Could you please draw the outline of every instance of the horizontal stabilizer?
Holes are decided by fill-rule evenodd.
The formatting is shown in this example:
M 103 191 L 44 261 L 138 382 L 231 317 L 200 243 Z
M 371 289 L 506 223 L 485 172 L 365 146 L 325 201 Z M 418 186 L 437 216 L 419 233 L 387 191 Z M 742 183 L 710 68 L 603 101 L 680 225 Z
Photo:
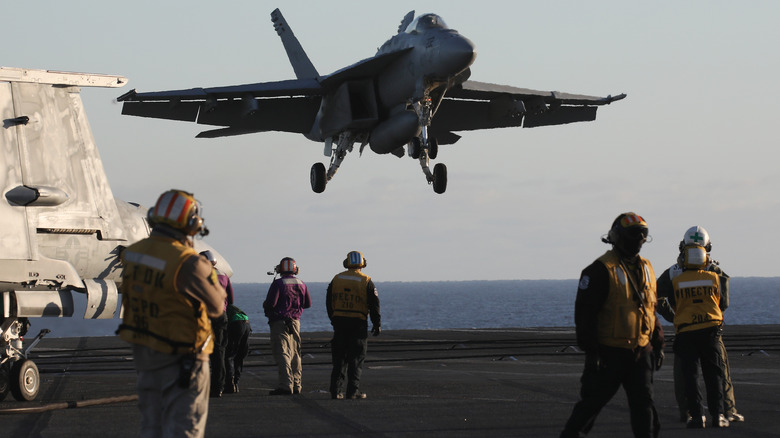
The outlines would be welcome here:
M 84 73 L 29 69 L 6 67 L 0 67 L 0 81 L 6 81 L 34 83 L 64 85 L 71 86 L 94 87 L 121 87 L 127 84 L 128 80 L 123 76 L 99 74 Z
M 203 131 L 196 135 L 196 138 L 213 138 L 233 136 L 255 133 L 259 132 L 263 132 L 266 130 L 246 128 L 228 127 L 230 128 L 225 128 Z

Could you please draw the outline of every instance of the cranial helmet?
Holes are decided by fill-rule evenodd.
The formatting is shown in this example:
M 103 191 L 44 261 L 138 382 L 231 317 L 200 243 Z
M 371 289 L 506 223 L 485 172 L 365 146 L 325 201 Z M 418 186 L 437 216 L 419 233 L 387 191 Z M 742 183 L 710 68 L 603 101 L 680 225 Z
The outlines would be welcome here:
M 154 226 L 160 224 L 169 226 L 182 232 L 186 235 L 191 236 L 199 233 L 204 236 L 208 234 L 208 230 L 204 227 L 204 220 L 199 216 L 200 204 L 195 199 L 192 194 L 181 190 L 172 189 L 165 192 L 159 197 L 154 207 L 149 210 L 147 216 L 148 221 Z
M 608 234 L 608 238 L 603 241 L 615 245 L 625 256 L 634 256 L 638 254 L 643 244 L 647 241 L 649 230 L 647 224 L 643 218 L 635 213 L 631 212 L 627 212 L 618 216 L 613 222 Z
M 204 256 L 214 267 L 217 263 L 217 260 L 215 256 L 212 251 L 208 250 L 200 252 L 200 255 Z
M 701 246 L 709 253 L 712 247 L 708 232 L 702 226 L 693 226 L 686 231 L 683 240 L 680 242 L 679 247 L 681 252 L 686 245 L 697 245 Z
M 297 275 L 299 271 L 299 268 L 296 263 L 294 259 L 290 257 L 286 257 L 281 260 L 279 264 L 276 268 L 277 273 L 284 274 L 288 274 Z
M 358 269 L 363 268 L 367 265 L 367 262 L 360 251 L 352 251 L 347 254 L 346 258 L 343 262 L 343 266 L 346 268 Z

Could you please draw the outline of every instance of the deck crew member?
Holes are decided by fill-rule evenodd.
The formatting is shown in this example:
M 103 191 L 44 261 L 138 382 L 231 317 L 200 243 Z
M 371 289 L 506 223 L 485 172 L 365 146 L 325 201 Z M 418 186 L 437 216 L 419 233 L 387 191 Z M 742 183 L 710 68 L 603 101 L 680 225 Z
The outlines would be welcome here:
M 674 322 L 674 311 L 666 297 L 671 296 L 673 292 L 672 279 L 682 273 L 684 262 L 684 246 L 699 242 L 710 256 L 712 245 L 708 232 L 702 226 L 695 226 L 688 229 L 679 245 L 680 252 L 676 263 L 662 273 L 657 281 L 658 295 L 658 313 L 670 322 Z M 719 336 L 723 371 L 724 397 L 724 412 L 729 422 L 744 422 L 744 416 L 737 412 L 733 386 L 727 352 L 722 337 Z M 685 387 L 682 375 L 682 362 L 676 354 L 674 355 L 674 379 L 675 395 L 680 412 L 681 421 L 686 422 L 691 419 L 685 396 Z M 721 268 L 718 262 L 710 258 L 705 270 L 715 272 L 718 276 L 721 296 L 719 306 L 723 313 L 729 306 L 729 277 Z
M 654 272 L 650 262 L 638 255 L 648 236 L 648 225 L 642 217 L 632 212 L 620 214 L 614 221 L 604 242 L 613 245 L 611 249 L 582 271 L 575 306 L 575 323 L 578 346 L 587 354 L 581 382 L 580 401 L 576 403 L 560 437 L 577 437 L 586 435 L 592 428 L 598 414 L 622 385 L 628 397 L 632 429 L 634 437 L 658 437 L 660 424 L 654 405 L 652 384 L 653 372 L 661 366 L 664 341 L 662 328 L 655 316 L 656 284 Z
M 719 274 L 707 268 L 711 263 L 705 247 L 699 242 L 692 242 L 684 245 L 682 249 L 682 271 L 671 279 L 673 293 L 666 297 L 674 313 L 674 322 L 676 334 L 674 342 L 674 352 L 680 361 L 688 412 L 692 418 L 687 423 L 687 428 L 704 428 L 706 423 L 701 402 L 702 397 L 697 377 L 700 362 L 707 393 L 707 399 L 713 427 L 729 427 L 729 421 L 725 416 L 723 390 L 724 367 L 721 351 L 721 336 L 723 317 L 721 306 L 721 292 Z
M 169 190 L 161 195 L 153 208 L 149 210 L 148 219 L 153 228 L 150 236 L 126 248 L 121 255 L 123 267 L 121 290 L 122 294 L 123 320 L 117 331 L 121 339 L 132 343 L 134 362 L 137 373 L 138 404 L 142 415 L 140 436 L 145 437 L 173 436 L 182 437 L 204 437 L 208 413 L 209 381 L 209 355 L 212 351 L 213 337 L 209 317 L 219 317 L 223 312 L 226 293 L 218 282 L 216 273 L 211 264 L 193 249 L 192 236 L 205 236 L 208 232 L 199 213 L 199 205 L 192 194 L 179 190 Z
M 280 278 L 273 281 L 269 288 L 266 299 L 262 305 L 270 327 L 270 339 L 272 350 L 278 369 L 278 380 L 277 387 L 270 391 L 269 395 L 287 395 L 300 393 L 302 389 L 302 373 L 301 350 L 300 319 L 303 309 L 311 307 L 311 298 L 305 283 L 296 277 L 300 269 L 295 260 L 285 256 L 275 268 L 275 273 L 281 274 Z
M 333 367 L 331 377 L 330 390 L 332 399 L 364 399 L 367 395 L 359 390 L 363 364 L 367 350 L 367 319 L 370 314 L 373 336 L 378 336 L 381 331 L 380 305 L 377 290 L 371 278 L 361 271 L 366 265 L 366 260 L 360 251 L 350 251 L 342 264 L 347 270 L 335 275 L 327 289 L 326 298 L 327 312 L 334 330 L 333 338 L 331 343 Z M 341 391 L 346 376 L 346 395 Z

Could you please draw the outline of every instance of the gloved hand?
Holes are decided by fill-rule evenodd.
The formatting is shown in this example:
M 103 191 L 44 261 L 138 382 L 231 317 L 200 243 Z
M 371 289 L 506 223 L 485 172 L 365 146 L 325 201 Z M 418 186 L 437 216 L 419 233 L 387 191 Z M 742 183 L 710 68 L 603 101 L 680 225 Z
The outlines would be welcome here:
M 655 367 L 655 371 L 659 371 L 662 366 L 665 358 L 665 355 L 662 349 L 660 350 L 656 350 L 654 351 Z
M 381 328 L 378 326 L 373 326 L 371 332 L 373 336 L 378 336 L 381 332 Z

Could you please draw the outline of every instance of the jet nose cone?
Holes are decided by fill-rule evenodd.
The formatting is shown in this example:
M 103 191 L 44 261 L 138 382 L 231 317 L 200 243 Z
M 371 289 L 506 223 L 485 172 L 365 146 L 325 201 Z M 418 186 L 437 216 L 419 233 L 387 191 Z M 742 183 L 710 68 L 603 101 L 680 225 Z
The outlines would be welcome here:
M 476 57 L 476 52 L 474 44 L 468 39 L 458 34 L 452 34 L 440 47 L 440 61 L 441 65 L 446 72 L 442 71 L 442 73 L 446 73 L 452 75 L 459 73 L 468 68 L 474 61 Z

